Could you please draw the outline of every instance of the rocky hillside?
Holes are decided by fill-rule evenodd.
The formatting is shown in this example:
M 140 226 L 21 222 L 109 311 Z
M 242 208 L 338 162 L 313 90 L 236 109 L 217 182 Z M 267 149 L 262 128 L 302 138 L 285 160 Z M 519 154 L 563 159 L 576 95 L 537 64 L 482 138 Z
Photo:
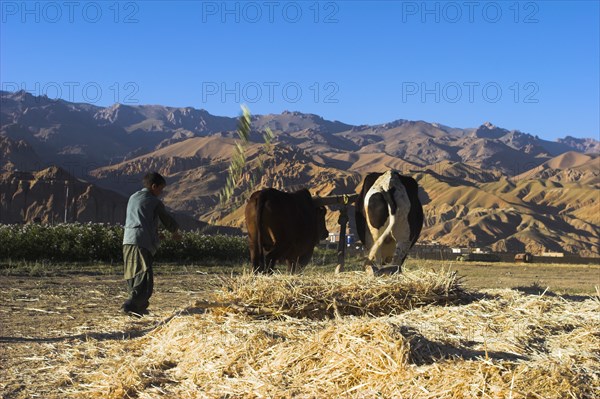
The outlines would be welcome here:
M 89 183 L 75 178 L 59 167 L 51 167 L 35 172 L 11 171 L 0 174 L 0 211 L 3 223 L 18 223 L 37 220 L 44 223 L 57 223 L 65 221 L 92 222 L 123 223 L 127 202 L 126 198 L 115 192 L 97 187 Z
M 106 188 L 114 198 L 124 198 L 140 187 L 141 176 L 149 170 L 158 170 L 169 182 L 164 199 L 166 204 L 196 220 L 243 228 L 243 201 L 255 188 L 272 187 L 287 190 L 308 187 L 316 196 L 356 192 L 365 173 L 393 168 L 414 176 L 421 185 L 426 217 L 422 240 L 433 240 L 449 245 L 489 246 L 498 250 L 539 252 L 549 250 L 600 256 L 600 221 L 598 217 L 600 178 L 600 144 L 597 140 L 568 137 L 552 142 L 515 130 L 507 130 L 487 122 L 476 128 L 455 128 L 422 121 L 397 120 L 386 124 L 353 126 L 337 121 L 328 121 L 317 115 L 294 112 L 253 116 L 250 143 L 246 152 L 247 168 L 231 203 L 218 207 L 218 194 L 227 179 L 227 170 L 236 142 L 236 118 L 214 116 L 203 110 L 154 105 L 98 107 L 36 97 L 24 92 L 2 94 L 0 145 L 3 171 L 10 172 L 3 181 L 15 181 L 17 173 L 40 171 L 35 165 L 60 165 L 95 189 Z M 64 205 L 64 194 L 46 189 L 29 212 L 31 205 L 3 208 L 2 222 L 37 215 L 35 209 L 54 209 L 56 203 Z M 25 183 L 3 183 L 3 204 L 23 195 Z M 271 151 L 266 155 L 262 148 L 262 131 L 268 127 L 276 134 Z M 84 213 L 74 206 L 73 215 L 85 215 L 91 220 L 105 212 L 90 205 Z M 336 229 L 337 213 L 330 212 L 327 219 L 330 230 Z M 110 198 L 98 197 L 101 203 L 112 203 Z
M 44 162 L 55 164 L 79 176 L 86 176 L 90 170 L 137 157 L 190 138 L 210 136 L 235 137 L 236 118 L 214 116 L 206 111 L 188 107 L 180 108 L 157 105 L 144 105 L 134 106 L 118 104 L 106 108 L 39 97 L 21 91 L 16 93 L 0 92 L 1 107 L 0 112 L 0 135 L 14 140 L 27 142 Z M 268 127 L 275 133 L 280 143 L 301 148 L 312 156 L 320 156 L 324 162 L 344 158 L 339 154 L 384 154 L 414 165 L 424 166 L 443 161 L 459 162 L 485 169 L 494 169 L 513 176 L 529 170 L 556 156 L 569 151 L 596 154 L 600 152 L 600 141 L 568 137 L 552 142 L 518 131 L 511 131 L 486 123 L 476 129 L 459 129 L 422 121 L 397 120 L 386 124 L 353 126 L 337 121 L 328 121 L 317 115 L 286 111 L 281 114 L 253 115 L 252 126 L 257 133 Z M 261 135 L 257 134 L 253 139 L 258 140 Z
M 575 153 L 566 153 L 550 159 L 534 169 L 510 179 L 497 170 L 486 170 L 461 162 L 444 161 L 422 167 L 385 154 L 368 154 L 364 153 L 340 155 L 332 162 L 294 146 L 278 143 L 266 160 L 264 173 L 256 175 L 256 167 L 260 146 L 257 142 L 247 150 L 247 171 L 235 192 L 234 198 L 245 198 L 250 192 L 252 175 L 259 176 L 254 187 L 273 187 L 286 190 L 309 187 L 315 196 L 357 192 L 364 173 L 396 168 L 412 175 L 419 181 L 426 217 L 422 240 L 457 246 L 488 246 L 496 250 L 543 252 L 548 251 L 566 251 L 588 256 L 597 256 L 600 239 L 600 219 L 598 215 L 600 179 L 598 156 L 578 154 L 577 160 L 566 161 Z M 122 163 L 97 169 L 91 173 L 101 185 L 120 184 L 133 175 L 138 181 L 146 170 L 154 168 L 167 175 L 170 183 L 164 200 L 173 207 L 204 220 L 219 220 L 223 223 L 244 229 L 243 203 L 231 204 L 223 209 L 218 207 L 218 192 L 224 185 L 227 174 L 228 156 L 233 150 L 234 142 L 232 138 L 207 137 L 190 139 Z M 336 230 L 337 214 L 330 211 L 327 224 L 332 231 Z M 560 178 L 568 173 L 571 178 Z
M 64 170 L 58 167 L 51 167 L 35 172 L 9 171 L 0 173 L 0 218 L 2 223 L 21 223 L 36 222 L 53 224 L 66 221 L 83 223 L 87 222 L 120 224 L 124 224 L 127 204 L 127 198 L 113 191 L 101 188 L 89 182 L 74 177 Z M 183 229 L 200 229 L 204 231 L 234 234 L 240 230 L 227 227 L 208 225 L 182 212 L 176 211 L 173 215 Z
M 30 145 L 25 140 L 13 140 L 6 136 L 0 136 L 0 154 L 2 154 L 2 161 L 0 165 L 0 171 L 18 171 L 16 170 L 27 171 L 38 170 L 43 167 L 41 160 Z
M 477 176 L 468 179 L 427 171 L 416 174 L 417 179 L 427 195 L 425 209 L 426 218 L 423 233 L 425 239 L 434 240 L 446 245 L 475 246 L 488 246 L 497 251 L 529 251 L 533 253 L 552 251 L 578 253 L 584 256 L 597 256 L 600 237 L 597 187 L 573 182 L 557 182 L 536 178 L 511 181 L 503 177 L 495 181 L 474 182 Z

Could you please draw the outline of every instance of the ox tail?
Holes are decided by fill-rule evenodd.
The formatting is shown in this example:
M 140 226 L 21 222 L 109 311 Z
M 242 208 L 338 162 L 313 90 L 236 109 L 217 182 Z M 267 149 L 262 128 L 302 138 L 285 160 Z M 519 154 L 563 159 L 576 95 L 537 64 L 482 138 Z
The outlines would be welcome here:
M 374 260 L 379 249 L 385 240 L 389 237 L 393 237 L 393 228 L 396 222 L 396 215 L 397 205 L 393 197 L 394 188 L 390 189 L 392 190 L 382 192 L 382 194 L 387 203 L 389 212 L 388 219 L 388 223 L 385 229 L 382 233 L 374 243 L 369 253 L 368 257 L 370 261 Z
M 262 230 L 262 226 L 261 222 L 262 218 L 262 213 L 264 206 L 265 201 L 265 197 L 262 192 L 258 197 L 257 203 L 256 216 L 257 235 L 256 236 L 255 251 L 258 261 L 258 272 L 265 272 L 265 260 L 263 246 L 261 230 Z

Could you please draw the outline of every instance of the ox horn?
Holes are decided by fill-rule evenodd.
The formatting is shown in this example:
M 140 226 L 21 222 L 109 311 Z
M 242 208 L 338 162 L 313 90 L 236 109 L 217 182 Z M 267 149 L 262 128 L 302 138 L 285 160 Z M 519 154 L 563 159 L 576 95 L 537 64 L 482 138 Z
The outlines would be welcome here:
M 321 206 L 338 205 L 336 204 L 342 205 L 346 205 L 355 202 L 358 197 L 358 194 L 352 194 L 348 195 L 344 194 L 345 195 L 341 195 L 322 197 L 312 197 L 315 206 Z

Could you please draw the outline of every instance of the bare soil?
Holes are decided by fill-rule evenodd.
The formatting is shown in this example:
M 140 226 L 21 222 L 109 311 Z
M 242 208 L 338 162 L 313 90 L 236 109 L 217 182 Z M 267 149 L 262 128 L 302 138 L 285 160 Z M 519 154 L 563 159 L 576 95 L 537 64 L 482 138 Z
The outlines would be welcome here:
M 14 398 L 63 398 L 54 386 L 48 385 L 48 381 L 54 381 L 53 371 L 62 360 L 59 353 L 75 342 L 92 340 L 103 341 L 130 339 L 145 334 L 178 310 L 186 307 L 194 300 L 201 298 L 202 294 L 219 282 L 218 274 L 202 274 L 192 272 L 184 274 L 156 274 L 155 279 L 155 290 L 150 302 L 149 315 L 139 319 L 120 313 L 120 306 L 126 298 L 125 283 L 118 276 L 90 275 L 69 275 L 37 277 L 23 276 L 4 276 L 0 278 L 0 389 L 3 399 Z
M 495 263 L 477 262 L 454 262 L 414 261 L 409 264 L 409 268 L 431 268 L 437 270 L 442 267 L 457 271 L 458 275 L 463 276 L 465 285 L 471 289 L 481 289 L 512 288 L 524 292 L 537 295 L 543 292 L 564 295 L 574 294 L 595 295 L 600 287 L 600 258 L 598 264 L 592 265 L 520 263 L 499 262 Z

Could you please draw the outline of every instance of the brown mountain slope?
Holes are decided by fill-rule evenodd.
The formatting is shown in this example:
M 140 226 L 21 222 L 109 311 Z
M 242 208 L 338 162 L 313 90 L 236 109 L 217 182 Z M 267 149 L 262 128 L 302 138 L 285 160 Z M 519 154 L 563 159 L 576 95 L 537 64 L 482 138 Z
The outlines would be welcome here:
M 38 220 L 43 223 L 60 223 L 65 221 L 65 206 L 66 208 L 66 222 L 85 222 L 124 224 L 127 204 L 127 198 L 113 191 L 102 188 L 83 180 L 75 178 L 63 169 L 56 167 L 52 167 L 36 172 L 21 172 L 13 171 L 0 174 L 0 223 L 25 223 Z M 209 232 L 214 231 L 226 233 L 236 233 L 240 231 L 218 226 L 209 226 L 180 212 L 175 212 L 174 216 L 182 229 L 201 229 Z
M 343 170 L 350 170 L 366 174 L 370 172 L 381 172 L 390 169 L 407 172 L 419 169 L 419 166 L 382 152 L 367 153 L 366 151 L 362 152 L 325 152 L 320 155 L 315 155 L 314 159 L 319 161 L 327 165 Z
M 600 155 L 588 154 L 583 154 L 570 151 L 553 158 L 530 170 L 518 175 L 512 179 L 516 181 L 526 179 L 546 179 L 558 182 L 577 182 L 583 184 L 589 184 L 600 188 Z
M 168 185 L 165 191 L 164 201 L 173 208 L 187 213 L 205 221 L 217 219 L 227 225 L 238 227 L 243 225 L 243 212 L 238 211 L 243 204 L 231 204 L 223 209 L 217 206 L 219 202 L 218 194 L 225 185 L 230 157 L 235 147 L 235 140 L 225 137 L 212 136 L 201 138 L 192 138 L 161 149 L 152 153 L 114 165 L 97 169 L 91 173 L 98 183 L 104 186 L 117 188 L 124 192 L 134 190 L 145 173 L 150 170 L 156 170 L 167 178 Z M 262 148 L 260 144 L 255 143 L 248 146 L 246 154 L 247 170 L 234 193 L 234 200 L 246 197 L 254 190 L 265 187 L 272 187 L 288 191 L 308 187 L 314 195 L 325 195 L 352 192 L 360 180 L 359 173 L 346 172 L 314 161 L 312 157 L 303 150 L 283 144 L 276 144 L 272 151 L 264 160 L 264 170 L 259 173 L 257 167 Z M 236 216 L 227 216 L 232 212 L 237 211 Z
M 252 117 L 252 123 L 255 128 L 259 130 L 263 130 L 268 127 L 274 132 L 289 133 L 297 132 L 305 130 L 309 130 L 332 134 L 350 129 L 352 126 L 338 121 L 328 121 L 317 115 L 298 112 L 285 111 L 280 114 L 256 115 Z
M 36 170 L 40 169 L 42 164 L 41 160 L 30 145 L 25 140 L 13 140 L 5 136 L 0 135 L 0 171 L 12 171 L 16 170 L 25 171 Z
M 485 171 L 473 166 L 468 165 L 458 162 L 446 161 L 443 161 L 418 169 L 423 170 L 429 170 L 437 174 L 450 178 L 474 183 L 491 182 L 499 180 L 502 178 L 502 173 L 495 171 Z
M 427 222 L 422 239 L 434 239 L 450 244 L 490 245 L 499 248 L 562 249 L 573 252 L 600 255 L 598 242 L 600 171 L 597 140 L 566 138 L 553 143 L 516 130 L 511 131 L 486 123 L 474 129 L 459 129 L 422 121 L 398 120 L 383 124 L 354 126 L 299 112 L 285 112 L 281 114 L 253 115 L 251 143 L 246 152 L 248 170 L 236 189 L 234 198 L 241 199 L 254 189 L 269 186 L 289 190 L 304 186 L 319 194 L 356 192 L 362 176 L 369 172 L 393 168 L 418 177 L 421 182 Z M 46 164 L 64 165 L 70 174 L 81 178 L 84 193 L 91 175 L 92 181 L 126 196 L 139 189 L 141 176 L 151 169 L 165 174 L 169 183 L 165 198 L 168 205 L 200 220 L 218 219 L 235 226 L 243 225 L 239 202 L 216 208 L 218 194 L 224 185 L 236 135 L 237 118 L 213 116 L 204 110 L 153 105 L 100 107 L 33 96 L 25 92 L 0 92 L 2 103 L 0 110 L 0 148 L 4 154 L 2 168 L 31 171 L 32 175 L 21 180 L 11 177 L 2 189 L 4 204 L 23 198 L 38 166 L 18 166 L 35 159 Z M 40 190 L 31 214 L 38 214 L 35 207 L 56 213 L 64 184 Z M 262 156 L 261 130 L 270 127 L 275 134 L 273 152 Z M 4 208 L 3 214 L 16 220 L 29 214 L 27 201 L 13 209 Z M 337 215 L 331 213 L 328 220 L 333 229 Z M 267 169 L 257 171 L 261 156 Z
M 541 252 L 545 250 L 574 252 L 584 255 L 599 255 L 598 243 L 600 238 L 598 208 L 600 200 L 593 186 L 579 183 L 563 183 L 540 179 L 509 180 L 497 172 L 489 172 L 464 163 L 445 161 L 426 167 L 420 167 L 384 153 L 363 153 L 329 152 L 316 156 L 296 147 L 276 142 L 271 153 L 264 158 L 264 171 L 257 174 L 258 159 L 261 153 L 261 144 L 253 143 L 246 149 L 247 169 L 234 194 L 234 199 L 243 199 L 252 191 L 265 186 L 291 191 L 306 186 L 316 195 L 322 195 L 357 192 L 364 174 L 393 167 L 415 176 L 419 182 L 426 216 L 422 239 L 426 241 L 434 240 L 448 245 L 487 246 L 500 250 Z M 230 156 L 234 147 L 234 140 L 228 137 L 213 136 L 186 140 L 158 150 L 151 154 L 94 171 L 94 176 L 103 184 L 110 184 L 111 179 L 122 182 L 134 177 L 137 181 L 147 169 L 154 167 L 165 174 L 169 182 L 164 201 L 170 206 L 205 221 L 214 220 L 229 226 L 244 227 L 243 202 L 232 202 L 223 208 L 218 206 L 218 193 L 225 183 Z M 330 231 L 337 231 L 337 213 L 329 211 L 327 220 Z M 588 164 L 579 160 L 576 167 Z
M 566 169 L 571 168 L 578 167 L 587 163 L 594 158 L 597 158 L 592 156 L 574 152 L 570 151 L 562 154 L 546 162 L 546 163 L 550 168 L 559 169 Z
M 31 221 L 35 219 L 48 223 L 65 221 L 65 206 L 66 208 L 66 220 L 70 222 L 92 222 L 123 223 L 125 216 L 127 202 L 126 198 L 108 190 L 97 187 L 87 182 L 75 178 L 62 169 L 55 167 L 51 167 L 37 172 L 7 172 L 0 175 L 0 202 L 2 223 L 18 223 Z
M 167 190 L 171 190 L 175 184 L 186 171 L 195 170 L 199 171 L 187 177 L 195 180 L 205 175 L 205 171 L 218 171 L 224 173 L 229 165 L 229 159 L 235 148 L 235 139 L 217 136 L 197 137 L 178 142 L 155 151 L 120 163 L 95 169 L 90 174 L 99 184 L 125 194 L 129 194 L 138 188 L 143 175 L 149 171 L 156 171 L 165 176 L 174 177 L 168 180 L 168 186 Z M 213 186 L 209 185 L 211 193 L 215 192 L 221 187 L 217 181 Z M 203 185 L 207 185 L 206 177 L 202 177 Z M 178 191 L 185 190 L 182 186 Z M 185 196 L 191 196 L 190 192 Z
M 41 96 L 37 97 L 23 91 L 13 93 L 1 91 L 0 96 L 3 104 L 0 110 L 0 134 L 16 140 L 26 140 L 45 162 L 58 165 L 70 171 L 75 170 L 77 177 L 86 177 L 88 170 L 139 156 L 188 138 L 215 135 L 235 135 L 237 118 L 215 116 L 202 109 L 172 107 L 160 105 L 128 105 L 118 104 L 108 107 L 54 100 Z M 354 126 L 337 121 L 327 120 L 317 115 L 286 111 L 280 114 L 256 115 L 252 116 L 252 126 L 256 133 L 268 127 L 272 129 L 280 143 L 299 147 L 314 156 L 327 152 L 346 152 L 383 153 L 421 167 L 444 161 L 462 162 L 483 169 L 495 169 L 509 175 L 517 175 L 567 151 L 588 151 L 592 153 L 600 147 L 600 142 L 590 139 L 566 138 L 557 142 L 550 142 L 526 133 L 511 131 L 486 123 L 474 129 L 453 128 L 423 121 L 398 120 L 384 124 Z
M 578 253 L 584 256 L 599 256 L 600 233 L 598 211 L 600 205 L 598 193 L 593 187 L 574 183 L 565 185 L 541 180 L 523 180 L 515 184 L 503 178 L 496 182 L 473 184 L 451 180 L 431 172 L 427 172 L 416 175 L 428 197 L 424 207 L 426 218 L 423 233 L 423 240 L 434 240 L 447 245 L 478 246 L 489 246 L 497 250 L 542 252 L 547 250 Z

